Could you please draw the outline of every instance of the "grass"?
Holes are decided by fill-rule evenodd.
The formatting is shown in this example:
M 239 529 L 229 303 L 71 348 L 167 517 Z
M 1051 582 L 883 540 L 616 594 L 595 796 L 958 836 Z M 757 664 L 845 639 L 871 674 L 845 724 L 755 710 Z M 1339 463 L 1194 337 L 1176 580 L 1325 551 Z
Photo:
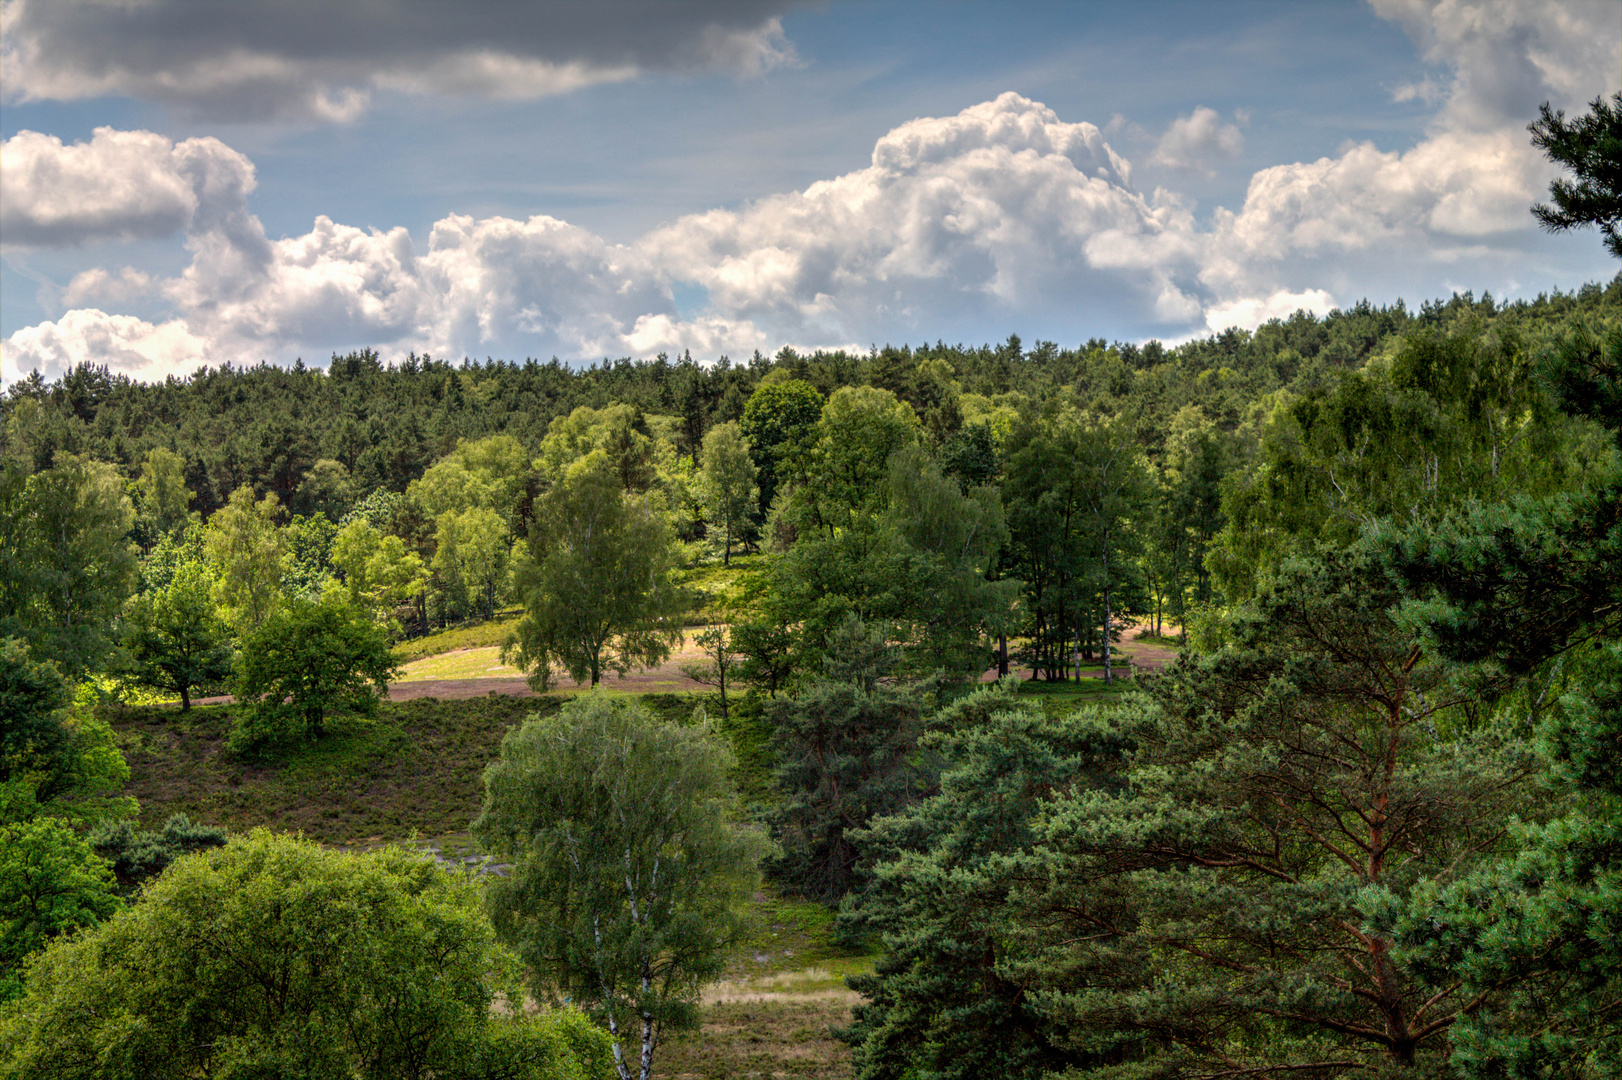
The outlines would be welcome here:
M 428 699 L 382 704 L 374 720 L 331 720 L 327 736 L 274 762 L 247 764 L 224 755 L 233 706 L 198 706 L 184 714 L 174 707 L 114 707 L 108 714 L 132 770 L 126 792 L 140 800 L 142 825 L 153 828 L 178 811 L 238 833 L 259 826 L 294 832 L 329 846 L 364 848 L 414 837 L 451 859 L 482 854 L 467 828 L 481 806 L 483 765 L 494 758 L 504 733 L 533 713 L 556 710 L 569 694 L 524 698 L 491 696 L 451 701 Z M 761 891 L 754 900 L 751 929 L 728 968 L 724 982 L 707 990 L 700 1031 L 664 1040 L 656 1057 L 656 1075 L 672 1078 L 803 1077 L 812 1080 L 844 1080 L 850 1076 L 850 1049 L 830 1036 L 831 1027 L 848 1025 L 854 996 L 844 986 L 845 975 L 872 970 L 872 955 L 833 941 L 833 915 L 825 907 Z M 693 694 L 636 694 L 655 715 L 682 723 L 694 712 Z
M 685 570 L 682 575 L 682 583 L 695 594 L 695 608 L 684 620 L 688 627 L 713 625 L 730 621 L 733 610 L 743 598 L 746 575 L 765 566 L 765 557 L 759 554 L 741 555 L 734 553 L 730 565 L 723 565 L 719 560 L 703 563 Z
M 424 657 L 405 665 L 400 682 L 503 677 L 520 677 L 524 674 L 514 666 L 501 664 L 498 647 L 461 648 L 455 651 Z
M 483 766 L 495 757 L 503 733 L 533 713 L 556 710 L 562 697 L 520 698 L 490 696 L 457 701 L 420 700 L 381 704 L 376 719 L 338 719 L 323 738 L 276 761 L 246 764 L 224 753 L 233 706 L 196 706 L 186 715 L 173 708 L 144 707 L 116 709 L 110 719 L 131 768 L 131 780 L 125 791 L 139 800 L 143 825 L 155 828 L 176 812 L 239 832 L 258 826 L 302 834 L 324 844 L 359 845 L 411 837 L 464 833 L 481 806 Z
M 847 1080 L 851 1075 L 851 1048 L 832 1038 L 831 1029 L 851 1024 L 850 999 L 843 997 L 794 997 L 717 1002 L 704 1006 L 701 1030 L 685 1037 L 665 1036 L 655 1054 L 653 1076 L 672 1080 Z
M 489 647 L 498 647 L 515 627 L 522 614 L 521 610 L 516 608 L 497 612 L 494 619 L 464 623 L 422 637 L 409 639 L 397 643 L 393 649 L 395 657 L 403 664 L 426 657 L 462 649 Z
M 845 975 L 872 971 L 872 955 L 833 942 L 833 914 L 820 904 L 785 898 L 763 889 L 752 904 L 753 928 L 728 968 L 724 982 L 705 988 L 701 1030 L 686 1037 L 666 1038 L 655 1055 L 655 1076 L 686 1080 L 801 1077 L 811 1080 L 844 1080 L 851 1075 L 851 1049 L 832 1037 L 831 1029 L 851 1024 L 851 1006 L 858 999 L 844 984 Z
M 1084 704 L 1116 704 L 1131 687 L 1130 681 L 1119 680 L 1113 684 L 1107 684 L 1100 678 L 1084 677 L 1078 681 L 1051 682 L 1043 681 L 1022 681 L 1018 683 L 1019 695 L 1035 698 L 1051 718 L 1062 716 Z

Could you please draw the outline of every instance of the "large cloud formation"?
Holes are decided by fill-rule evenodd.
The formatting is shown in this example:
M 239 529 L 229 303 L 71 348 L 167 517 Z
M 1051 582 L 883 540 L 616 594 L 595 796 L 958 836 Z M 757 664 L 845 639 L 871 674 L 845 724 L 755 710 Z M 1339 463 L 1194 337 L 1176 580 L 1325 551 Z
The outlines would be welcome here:
M 794 58 L 779 24 L 785 0 L 595 0 L 589 3 L 419 3 L 403 0 L 299 5 L 292 18 L 284 0 L 153 0 L 113 4 L 84 0 L 6 0 L 0 53 L 5 99 L 18 101 L 123 95 L 167 103 L 199 116 L 231 120 L 348 119 L 366 108 L 373 90 L 468 94 L 497 98 L 532 98 L 629 78 L 648 70 L 754 74 Z
M 523 220 L 452 215 L 434 224 L 424 249 L 405 229 L 364 230 L 319 217 L 307 234 L 271 240 L 246 207 L 254 176 L 247 160 L 213 139 L 173 144 L 149 132 L 103 132 L 75 147 L 26 131 L 7 142 L 3 154 L 59 185 L 7 186 L 7 244 L 65 245 L 89 237 L 146 236 L 163 227 L 184 231 L 192 265 L 167 281 L 95 269 L 73 279 L 64 299 L 110 306 L 143 289 L 172 304 L 176 319 L 153 325 L 88 306 L 11 335 L 0 351 L 7 380 L 36 367 L 49 377 L 81 359 L 101 359 L 149 375 L 219 360 L 288 360 L 361 344 L 448 354 L 592 358 L 691 349 L 704 357 L 784 344 L 835 345 L 929 335 L 965 312 L 1011 321 L 1063 311 L 1073 320 L 1092 311 L 1167 337 L 1257 323 L 1305 307 L 1322 313 L 1394 264 L 1441 269 L 1467 257 L 1473 267 L 1514 264 L 1534 231 L 1525 207 L 1545 190 L 1551 169 L 1529 145 L 1522 125 L 1542 100 L 1577 109 L 1596 92 L 1614 90 L 1618 29 L 1608 5 L 1497 0 L 1379 0 L 1380 12 L 1399 21 L 1451 81 L 1433 93 L 1439 105 L 1426 136 L 1402 151 L 1356 142 L 1330 158 L 1271 166 L 1254 174 L 1242 206 L 1216 209 L 1203 224 L 1176 193 L 1134 189 L 1131 168 L 1092 123 L 1063 120 L 1050 108 L 1011 92 L 953 115 L 908 121 L 879 139 L 865 168 L 739 207 L 685 216 L 622 245 L 544 214 Z M 1239 139 L 1213 112 L 1198 109 L 1171 127 L 1156 150 L 1193 166 Z M 55 200 L 52 190 L 95 190 L 123 162 L 131 179 L 97 198 Z M 1509 71 L 1520 89 L 1507 97 L 1490 76 Z M 676 297 L 705 296 L 695 311 Z

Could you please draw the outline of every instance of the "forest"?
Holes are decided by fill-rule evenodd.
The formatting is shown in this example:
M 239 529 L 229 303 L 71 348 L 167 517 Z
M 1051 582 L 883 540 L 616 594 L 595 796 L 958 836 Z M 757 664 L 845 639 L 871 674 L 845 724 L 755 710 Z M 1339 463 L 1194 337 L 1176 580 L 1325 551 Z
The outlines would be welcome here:
M 921 345 L 699 361 L 688 355 L 590 365 L 349 353 L 319 367 L 218 366 L 147 385 L 92 365 L 12 383 L 0 404 L 0 1076 L 651 1077 L 745 938 L 758 890 L 819 905 L 834 937 L 872 960 L 848 979 L 858 1001 L 835 1030 L 855 1077 L 1609 1077 L 1622 1065 L 1622 274 L 1608 282 L 1502 304 L 1488 294 L 1309 313 L 1183 343 Z M 131 718 L 175 736 L 222 715 L 221 760 L 249 779 L 373 725 L 416 645 L 482 627 L 538 695 L 483 742 L 478 797 L 456 813 L 502 876 L 450 873 L 387 842 L 364 851 L 222 820 L 154 819 L 132 796 Z M 698 691 L 664 705 L 600 685 L 665 663 L 689 641 Z M 1160 671 L 1133 664 L 1129 640 L 1177 650 Z

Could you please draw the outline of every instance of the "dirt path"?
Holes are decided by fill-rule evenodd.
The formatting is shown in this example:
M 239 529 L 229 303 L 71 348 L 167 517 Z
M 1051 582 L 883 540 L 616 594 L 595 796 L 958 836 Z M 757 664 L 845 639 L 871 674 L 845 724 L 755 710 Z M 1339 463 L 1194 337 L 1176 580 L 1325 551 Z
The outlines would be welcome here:
M 428 697 L 444 700 L 463 699 L 491 694 L 522 697 L 536 696 L 523 677 L 504 676 L 450 679 L 412 679 L 408 678 L 390 685 L 390 700 L 400 701 Z M 681 665 L 701 660 L 702 652 L 689 641 L 663 665 L 643 671 L 631 671 L 622 677 L 610 671 L 600 684 L 609 689 L 631 693 L 677 693 L 711 689 L 683 675 Z M 1159 670 L 1175 658 L 1178 651 L 1168 646 L 1140 641 L 1141 628 L 1134 628 L 1126 633 L 1115 663 L 1118 674 L 1124 670 L 1128 661 L 1137 670 Z M 566 693 L 581 689 L 565 676 L 558 681 L 555 688 Z M 478 653 L 482 650 L 460 650 L 427 659 L 440 660 Z M 993 682 L 998 676 L 993 665 L 982 674 L 979 682 Z M 1084 672 L 1088 677 L 1102 678 L 1102 664 Z

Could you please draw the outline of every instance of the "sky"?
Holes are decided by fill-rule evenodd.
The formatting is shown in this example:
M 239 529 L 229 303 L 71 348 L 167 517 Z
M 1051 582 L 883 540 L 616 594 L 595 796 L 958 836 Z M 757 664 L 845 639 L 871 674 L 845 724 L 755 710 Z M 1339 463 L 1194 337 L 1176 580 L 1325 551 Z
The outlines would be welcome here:
M 1026 340 L 1181 340 L 1307 310 L 1440 298 L 1465 289 L 1507 300 L 1609 279 L 1619 270 L 1594 233 L 1542 234 L 1527 211 L 1557 174 L 1525 132 L 1544 101 L 1575 115 L 1622 86 L 1622 5 L 1612 0 L 1262 0 L 1023 3 L 737 0 L 625 2 L 214 0 L 0 0 L 0 383 L 89 361 L 149 382 L 219 363 L 313 363 L 351 351 L 578 363 L 688 351 L 701 363 L 760 351 Z

